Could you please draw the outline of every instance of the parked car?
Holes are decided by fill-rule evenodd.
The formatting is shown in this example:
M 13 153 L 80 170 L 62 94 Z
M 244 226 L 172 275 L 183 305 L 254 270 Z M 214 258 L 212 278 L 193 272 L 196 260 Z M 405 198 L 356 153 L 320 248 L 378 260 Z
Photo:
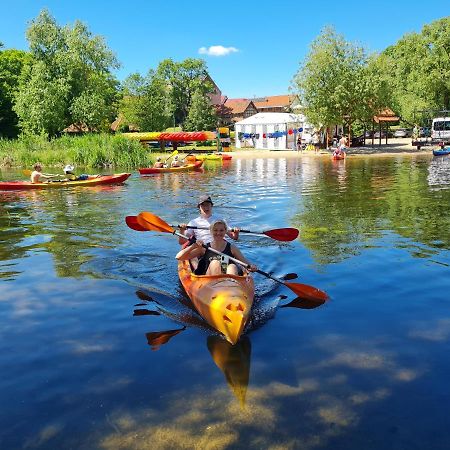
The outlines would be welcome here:
M 393 135 L 393 136 L 397 138 L 402 138 L 411 136 L 412 134 L 411 130 L 404 128 L 400 128 L 396 130 L 395 131 Z

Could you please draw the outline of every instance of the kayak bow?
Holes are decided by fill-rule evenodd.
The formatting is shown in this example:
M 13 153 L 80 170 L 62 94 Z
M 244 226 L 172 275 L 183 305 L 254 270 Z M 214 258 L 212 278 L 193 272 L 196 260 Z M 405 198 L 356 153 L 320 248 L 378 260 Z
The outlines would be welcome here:
M 249 318 L 254 296 L 254 280 L 248 273 L 242 276 L 224 274 L 220 275 L 194 275 L 188 261 L 178 261 L 178 271 L 180 280 L 188 296 L 201 316 L 215 329 L 224 335 L 227 340 L 234 345 L 239 339 Z

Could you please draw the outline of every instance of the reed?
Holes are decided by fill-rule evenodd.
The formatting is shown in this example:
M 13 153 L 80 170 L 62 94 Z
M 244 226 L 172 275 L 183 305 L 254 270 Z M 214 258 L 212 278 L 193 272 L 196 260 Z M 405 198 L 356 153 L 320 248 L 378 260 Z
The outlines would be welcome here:
M 126 168 L 145 167 L 151 165 L 155 157 L 144 147 L 139 142 L 119 136 L 104 134 L 90 134 L 81 136 L 64 136 L 50 140 L 43 136 L 23 136 L 15 140 L 0 139 L 0 167 L 28 167 L 39 161 L 46 167 L 62 167 L 68 163 L 89 168 L 121 167 Z

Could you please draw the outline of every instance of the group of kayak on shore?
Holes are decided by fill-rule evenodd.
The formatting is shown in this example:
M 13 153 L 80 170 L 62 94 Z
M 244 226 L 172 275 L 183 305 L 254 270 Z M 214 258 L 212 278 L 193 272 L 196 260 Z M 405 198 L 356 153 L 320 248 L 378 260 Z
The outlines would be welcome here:
M 243 275 L 242 268 L 233 263 L 225 256 L 216 254 L 208 249 L 211 248 L 231 257 L 238 259 L 248 265 L 248 270 L 253 272 L 257 270 L 256 266 L 247 261 L 238 248 L 226 240 L 225 235 L 238 241 L 240 228 L 230 228 L 227 224 L 225 220 L 212 214 L 213 203 L 210 196 L 206 195 L 202 195 L 198 200 L 197 206 L 200 213 L 198 217 L 192 220 L 187 224 L 180 224 L 180 233 L 186 237 L 179 237 L 179 242 L 184 248 L 176 254 L 176 259 L 180 261 L 189 260 L 194 273 L 197 275 L 219 275 L 225 273 L 235 275 Z

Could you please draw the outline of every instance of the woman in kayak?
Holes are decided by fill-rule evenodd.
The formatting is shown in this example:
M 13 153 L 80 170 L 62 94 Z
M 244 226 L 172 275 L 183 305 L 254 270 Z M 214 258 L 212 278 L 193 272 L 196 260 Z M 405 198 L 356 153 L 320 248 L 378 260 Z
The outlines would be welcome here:
M 181 261 L 190 259 L 199 258 L 198 263 L 194 271 L 195 275 L 219 275 L 223 273 L 238 275 L 242 275 L 242 269 L 228 259 L 227 256 L 235 257 L 249 266 L 248 271 L 256 271 L 257 267 L 246 260 L 238 248 L 225 240 L 224 238 L 227 233 L 228 229 L 227 225 L 224 220 L 220 219 L 215 221 L 210 225 L 210 230 L 213 240 L 204 247 L 203 241 L 199 240 L 182 250 L 176 255 L 176 259 Z M 219 255 L 209 250 L 210 247 L 224 254 L 225 256 Z
M 35 163 L 33 167 L 34 171 L 32 172 L 30 177 L 31 183 L 35 184 L 36 183 L 40 183 L 44 181 L 40 179 L 48 180 L 47 181 L 51 179 L 51 178 L 58 177 L 58 175 L 43 174 L 42 171 L 42 167 L 41 163 Z
M 187 239 L 179 238 L 179 243 L 184 244 L 189 240 L 193 243 L 196 239 L 208 243 L 212 241 L 212 236 L 210 232 L 210 225 L 217 220 L 221 218 L 213 215 L 213 203 L 209 195 L 203 195 L 198 199 L 197 206 L 199 209 L 200 215 L 196 218 L 192 220 L 187 224 L 180 224 L 180 232 L 186 236 Z M 238 240 L 239 236 L 239 228 L 228 228 L 227 235 L 234 240 Z M 187 228 L 189 227 L 196 227 L 194 228 Z

